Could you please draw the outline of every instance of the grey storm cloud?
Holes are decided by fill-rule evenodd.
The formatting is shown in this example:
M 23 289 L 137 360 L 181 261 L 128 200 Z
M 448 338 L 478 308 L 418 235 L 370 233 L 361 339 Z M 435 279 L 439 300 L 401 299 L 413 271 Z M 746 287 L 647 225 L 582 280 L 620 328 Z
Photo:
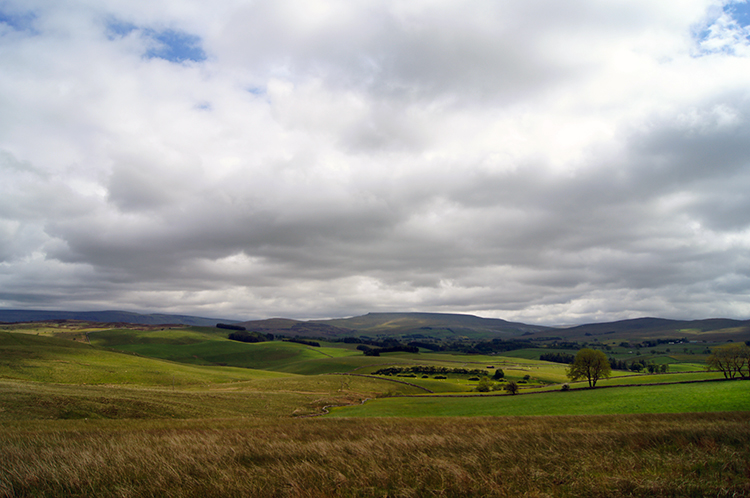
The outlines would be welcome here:
M 61 2 L 9 1 L 0 4 L 0 304 L 9 308 L 121 309 L 185 313 L 232 318 L 349 316 L 370 311 L 449 311 L 553 325 L 653 315 L 680 318 L 719 316 L 746 318 L 750 310 L 750 212 L 747 192 L 750 185 L 750 33 L 746 2 L 684 1 L 463 2 L 313 1 L 131 2 L 70 0 Z

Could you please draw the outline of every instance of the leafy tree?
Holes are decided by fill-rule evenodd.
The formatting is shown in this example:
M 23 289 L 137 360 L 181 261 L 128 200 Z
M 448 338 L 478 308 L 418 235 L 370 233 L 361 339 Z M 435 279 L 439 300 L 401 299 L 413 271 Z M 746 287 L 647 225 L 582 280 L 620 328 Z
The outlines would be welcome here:
M 722 372 L 726 378 L 735 378 L 736 376 L 743 377 L 750 376 L 750 348 L 747 344 L 738 343 L 736 344 L 730 344 L 714 348 L 712 354 L 708 356 L 707 361 L 709 370 L 718 370 Z M 747 375 L 744 373 L 747 369 Z
M 510 381 L 510 382 L 506 384 L 503 388 L 504 390 L 510 394 L 515 395 L 519 392 L 519 388 L 518 384 L 514 381 Z
M 504 372 L 501 368 L 497 368 L 492 378 L 497 381 L 498 380 L 502 379 L 504 376 Z
M 586 348 L 580 350 L 576 355 L 574 362 L 567 368 L 567 376 L 573 381 L 584 379 L 588 381 L 589 387 L 594 388 L 599 378 L 608 378 L 611 374 L 611 366 L 605 354 L 600 351 Z

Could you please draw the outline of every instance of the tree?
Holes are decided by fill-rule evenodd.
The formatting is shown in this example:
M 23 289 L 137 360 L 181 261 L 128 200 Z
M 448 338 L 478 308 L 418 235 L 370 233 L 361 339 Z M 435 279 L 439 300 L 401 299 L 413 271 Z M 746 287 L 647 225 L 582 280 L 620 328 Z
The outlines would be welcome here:
M 600 378 L 608 378 L 611 374 L 611 366 L 605 354 L 600 351 L 586 348 L 580 350 L 576 355 L 574 362 L 567 368 L 567 376 L 573 381 L 584 379 L 588 381 L 590 389 L 594 387 Z
M 712 354 L 708 356 L 707 361 L 709 370 L 718 370 L 722 372 L 726 378 L 746 377 L 744 370 L 747 366 L 747 376 L 750 376 L 750 348 L 746 344 L 738 343 L 736 344 L 730 344 L 714 348 Z
M 515 381 L 511 381 L 503 387 L 504 390 L 510 394 L 515 395 L 519 392 L 519 388 L 518 384 Z
M 498 380 L 502 379 L 504 376 L 504 372 L 501 368 L 497 368 L 492 378 L 497 381 Z

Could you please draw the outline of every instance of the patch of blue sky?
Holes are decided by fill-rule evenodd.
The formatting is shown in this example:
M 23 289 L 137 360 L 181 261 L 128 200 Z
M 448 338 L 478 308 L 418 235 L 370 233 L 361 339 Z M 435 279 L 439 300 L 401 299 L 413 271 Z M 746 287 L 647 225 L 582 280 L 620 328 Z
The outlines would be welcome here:
M 718 53 L 735 54 L 738 46 L 747 46 L 750 41 L 750 3 L 746 0 L 735 0 L 727 3 L 720 9 L 709 11 L 709 17 L 707 25 L 702 26 L 700 30 L 695 33 L 700 50 L 694 55 L 699 57 L 707 54 Z
M 145 56 L 149 58 L 160 58 L 172 62 L 182 63 L 187 61 L 200 62 L 206 59 L 206 55 L 201 45 L 201 41 L 200 37 L 179 31 L 169 30 L 160 31 L 148 30 L 144 30 L 144 34 L 153 40 L 156 43 L 146 52 Z
M 257 96 L 261 96 L 266 94 L 266 90 L 265 88 L 257 87 L 251 87 L 246 90 L 250 93 Z
M 724 6 L 724 12 L 732 16 L 732 17 L 741 27 L 750 26 L 750 4 L 746 1 L 739 2 L 733 2 Z
M 134 24 L 116 19 L 110 19 L 106 25 L 106 32 L 109 39 L 113 40 L 127 36 L 135 32 L 141 37 L 148 40 L 149 47 L 142 56 L 150 59 L 158 58 L 177 63 L 182 63 L 187 61 L 200 62 L 206 59 L 206 54 L 201 45 L 201 38 L 195 35 L 171 29 L 161 30 L 140 27 Z
M 16 31 L 25 31 L 34 32 L 33 24 L 37 16 L 33 12 L 17 13 L 13 13 L 1 10 L 0 11 L 0 24 L 3 24 L 11 28 Z
M 116 38 L 126 36 L 138 28 L 134 24 L 121 21 L 117 20 L 110 20 L 107 24 L 107 36 L 112 40 Z

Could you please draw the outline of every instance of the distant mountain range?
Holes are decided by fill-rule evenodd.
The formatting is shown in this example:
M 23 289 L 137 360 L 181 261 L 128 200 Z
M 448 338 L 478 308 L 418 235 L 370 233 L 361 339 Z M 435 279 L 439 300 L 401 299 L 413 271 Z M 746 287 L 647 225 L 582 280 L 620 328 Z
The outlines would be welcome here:
M 553 338 L 562 340 L 579 341 L 646 339 L 652 337 L 687 338 L 691 340 L 750 340 L 750 320 L 736 320 L 719 318 L 687 321 L 652 318 L 641 318 L 611 322 L 586 324 L 567 328 L 555 328 L 460 314 L 428 313 L 370 313 L 359 317 L 305 321 L 281 318 L 239 322 L 235 320 L 164 314 L 142 314 L 115 310 L 87 312 L 24 310 L 0 310 L 0 322 L 11 323 L 57 320 L 81 320 L 95 322 L 151 325 L 172 324 L 215 327 L 217 323 L 238 325 L 250 330 L 267 334 L 334 339 L 349 336 L 380 338 L 389 336 L 415 340 L 422 338 L 449 339 L 463 339 L 524 338 L 540 340 Z
M 326 320 L 300 321 L 285 319 L 275 319 L 241 322 L 236 324 L 244 327 L 249 330 L 267 333 L 328 338 L 348 336 L 371 337 L 395 336 L 414 339 L 429 337 L 442 339 L 511 337 L 551 330 L 547 327 L 510 322 L 500 319 L 482 318 L 471 315 L 430 313 L 370 313 L 364 316 Z
M 32 310 L 0 310 L 0 322 L 11 323 L 57 320 L 77 320 L 107 323 L 125 323 L 147 325 L 174 324 L 200 326 L 214 326 L 219 322 L 235 324 L 236 320 L 208 318 L 183 315 L 155 314 L 142 314 L 116 310 L 81 312 L 83 311 L 54 311 Z

